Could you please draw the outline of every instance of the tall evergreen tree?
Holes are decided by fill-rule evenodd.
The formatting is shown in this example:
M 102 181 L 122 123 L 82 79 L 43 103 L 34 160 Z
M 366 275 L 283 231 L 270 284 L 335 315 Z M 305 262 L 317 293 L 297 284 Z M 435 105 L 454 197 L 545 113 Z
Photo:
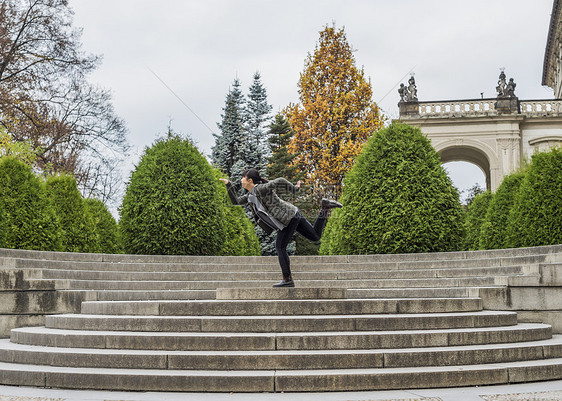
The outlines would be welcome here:
M 240 163 L 244 158 L 245 148 L 247 140 L 245 131 L 244 110 L 245 99 L 240 89 L 240 82 L 237 77 L 233 83 L 233 85 L 226 97 L 225 106 L 223 109 L 222 122 L 217 124 L 220 131 L 218 135 L 214 134 L 215 138 L 215 146 L 213 146 L 211 155 L 213 163 L 230 177 L 240 174 L 241 165 L 246 163 Z
M 267 165 L 267 156 L 269 156 L 269 151 L 267 131 L 267 125 L 271 119 L 270 115 L 272 107 L 267 100 L 267 93 L 261 81 L 261 76 L 259 72 L 255 72 L 253 82 L 249 89 L 245 111 L 246 117 L 246 125 L 248 146 L 245 160 L 248 167 L 253 167 L 264 172 Z
M 267 158 L 268 162 L 266 171 L 269 178 L 271 179 L 283 177 L 290 181 L 296 181 L 303 178 L 304 174 L 298 172 L 298 167 L 293 164 L 295 154 L 289 153 L 288 146 L 294 133 L 287 119 L 281 114 L 277 114 L 269 129 L 268 139 L 270 152 L 271 155 Z

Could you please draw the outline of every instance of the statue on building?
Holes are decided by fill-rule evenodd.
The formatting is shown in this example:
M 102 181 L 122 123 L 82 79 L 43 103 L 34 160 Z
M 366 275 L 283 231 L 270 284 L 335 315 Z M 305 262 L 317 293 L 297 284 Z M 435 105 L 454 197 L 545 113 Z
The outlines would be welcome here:
M 498 84 L 496 88 L 497 92 L 497 98 L 508 98 L 515 97 L 514 93 L 516 85 L 513 78 L 510 78 L 509 82 L 506 82 L 506 76 L 503 70 L 502 70 L 499 77 Z
M 417 90 L 414 77 L 412 75 L 408 82 L 408 86 L 405 86 L 402 82 L 398 91 L 400 95 L 400 103 L 407 102 L 418 102 L 417 94 Z
M 502 67 L 501 71 L 496 89 L 497 91 L 497 100 L 495 104 L 495 110 L 500 114 L 505 114 L 520 113 L 520 105 L 517 96 L 514 94 L 516 85 L 513 78 L 510 78 L 508 82 L 506 80 L 506 76 Z
M 506 95 L 509 97 L 514 97 L 515 95 L 514 93 L 516 85 L 513 78 L 510 78 L 506 88 Z
M 408 82 L 409 83 L 408 90 L 408 100 L 409 102 L 418 100 L 417 95 L 417 90 L 415 82 L 414 76 L 411 76 Z
M 498 82 L 498 86 L 496 87 L 497 93 L 497 97 L 505 97 L 507 83 L 506 85 L 506 76 L 503 70 L 501 70 L 501 71 Z

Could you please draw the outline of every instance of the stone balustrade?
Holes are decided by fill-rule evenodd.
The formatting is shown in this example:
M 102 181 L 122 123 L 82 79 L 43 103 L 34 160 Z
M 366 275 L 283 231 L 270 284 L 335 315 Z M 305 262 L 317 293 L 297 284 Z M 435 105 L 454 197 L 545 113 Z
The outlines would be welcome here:
M 496 109 L 497 98 L 487 98 L 485 99 L 459 100 L 453 101 L 430 101 L 418 103 L 419 110 L 419 114 L 411 113 L 399 115 L 401 119 L 425 118 L 437 117 L 439 118 L 448 117 L 467 117 L 492 116 L 500 114 Z M 521 114 L 527 117 L 534 117 L 562 115 L 562 99 L 551 99 L 547 100 L 522 100 L 519 102 Z

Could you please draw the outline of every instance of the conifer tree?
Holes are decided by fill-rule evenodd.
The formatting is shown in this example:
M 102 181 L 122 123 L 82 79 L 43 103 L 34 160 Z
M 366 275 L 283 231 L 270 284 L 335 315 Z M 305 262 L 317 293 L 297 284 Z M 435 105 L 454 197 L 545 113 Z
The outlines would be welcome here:
M 562 243 L 562 186 L 562 148 L 556 147 L 548 151 L 535 153 L 531 157 L 531 162 L 525 171 L 525 176 L 515 197 L 513 206 L 509 216 L 507 242 L 510 247 L 528 247 L 558 244 Z
M 458 193 L 442 166 L 439 155 L 419 128 L 400 123 L 394 123 L 370 138 L 352 169 L 346 176 L 341 201 L 344 207 L 333 212 L 327 224 L 322 240 L 320 252 L 324 254 L 361 254 L 437 252 L 458 250 L 463 237 L 462 214 Z
M 475 196 L 466 213 L 465 226 L 466 233 L 465 240 L 465 250 L 476 250 L 480 249 L 480 243 L 481 231 L 488 209 L 491 200 L 493 196 L 490 191 L 486 191 Z
M 217 124 L 221 134 L 214 134 L 215 138 L 215 145 L 212 149 L 212 156 L 213 163 L 231 178 L 242 171 L 237 171 L 244 168 L 240 162 L 244 157 L 245 147 L 247 139 L 244 127 L 245 123 L 244 118 L 244 106 L 245 102 L 244 97 L 240 89 L 240 81 L 236 78 L 233 83 L 233 85 L 226 97 L 225 106 L 223 109 L 222 122 Z
M 307 176 L 307 183 L 315 185 L 315 192 L 329 196 L 338 197 L 341 190 L 340 185 L 346 172 L 352 167 L 354 160 L 371 134 L 381 128 L 382 122 L 377 105 L 372 99 L 372 91 L 370 80 L 366 79 L 363 71 L 356 68 L 352 48 L 348 42 L 343 27 L 340 31 L 328 26 L 320 33 L 320 39 L 313 54 L 308 56 L 298 84 L 300 103 L 290 105 L 284 110 L 295 133 L 289 146 L 289 152 L 298 153 L 294 163 L 301 163 Z
M 523 171 L 519 171 L 506 176 L 503 180 L 501 184 L 491 198 L 480 232 L 480 249 L 502 249 L 508 247 L 507 239 L 508 233 L 509 215 L 514 203 L 514 200 L 525 175 Z
M 247 167 L 253 167 L 264 172 L 267 165 L 267 156 L 269 156 L 269 151 L 267 131 L 267 126 L 270 120 L 270 115 L 272 107 L 267 100 L 267 93 L 261 81 L 261 76 L 259 72 L 255 72 L 253 82 L 248 93 L 245 111 L 246 119 L 247 141 L 248 145 L 246 150 L 245 159 Z

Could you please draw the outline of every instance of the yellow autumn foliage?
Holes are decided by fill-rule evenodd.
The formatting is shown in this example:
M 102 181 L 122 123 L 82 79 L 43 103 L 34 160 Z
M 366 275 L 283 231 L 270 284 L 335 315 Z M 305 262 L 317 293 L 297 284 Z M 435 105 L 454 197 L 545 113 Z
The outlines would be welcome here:
M 366 79 L 363 70 L 356 67 L 352 49 L 348 42 L 343 28 L 339 30 L 327 26 L 320 34 L 320 39 L 313 54 L 308 55 L 303 73 L 301 73 L 298 85 L 300 103 L 291 104 L 285 109 L 284 113 L 295 132 L 289 144 L 289 151 L 296 154 L 293 165 L 301 165 L 306 175 L 307 184 L 312 184 L 316 193 L 337 197 L 341 194 L 341 183 L 345 174 L 352 167 L 355 158 L 361 151 L 368 138 L 382 127 L 383 123 L 378 107 L 372 99 L 372 90 L 370 80 Z

